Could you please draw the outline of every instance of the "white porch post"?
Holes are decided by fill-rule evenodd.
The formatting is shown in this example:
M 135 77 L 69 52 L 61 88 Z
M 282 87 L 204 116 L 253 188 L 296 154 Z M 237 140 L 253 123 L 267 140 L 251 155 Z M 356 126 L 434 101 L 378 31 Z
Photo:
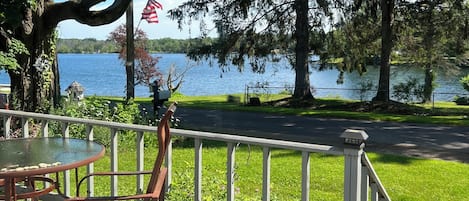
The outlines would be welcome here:
M 345 163 L 344 170 L 344 201 L 361 201 L 361 191 L 362 169 L 361 158 L 363 153 L 364 143 L 368 136 L 365 131 L 361 130 L 357 130 L 347 129 L 341 136 L 344 140 L 345 147 L 344 148 Z

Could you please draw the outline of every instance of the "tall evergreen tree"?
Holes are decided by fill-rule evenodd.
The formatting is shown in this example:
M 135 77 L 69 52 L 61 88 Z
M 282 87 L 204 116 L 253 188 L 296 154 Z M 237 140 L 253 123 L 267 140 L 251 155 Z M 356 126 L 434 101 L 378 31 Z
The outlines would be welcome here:
M 293 97 L 303 99 L 313 98 L 310 87 L 309 55 L 311 50 L 318 47 L 310 47 L 310 32 L 324 29 L 326 23 L 332 19 L 331 7 L 333 7 L 333 1 L 327 0 L 316 0 L 312 1 L 302 0 L 273 1 L 269 0 L 232 0 L 224 1 L 208 0 L 204 1 L 190 0 L 169 12 L 171 17 L 178 21 L 181 28 L 186 21 L 202 19 L 210 15 L 214 21 L 219 37 L 217 41 L 208 45 L 196 46 L 189 54 L 198 59 L 213 55 L 217 56 L 221 66 L 225 67 L 229 61 L 243 70 L 247 57 L 254 72 L 264 72 L 266 58 L 273 55 L 273 52 L 279 52 L 288 57 L 296 74 L 294 92 Z
M 461 16 L 457 15 L 464 10 L 464 6 L 461 1 L 455 0 L 436 0 L 432 1 L 424 0 L 420 0 L 404 5 L 407 10 L 406 15 L 403 15 L 406 24 L 405 28 L 410 30 L 407 37 L 413 38 L 414 43 L 408 43 L 402 46 L 407 56 L 416 64 L 424 66 L 424 73 L 423 102 L 430 102 L 434 88 L 435 68 L 444 68 L 448 69 L 456 67 L 456 62 L 448 60 L 448 51 L 445 47 L 452 38 L 463 38 L 461 36 L 450 34 L 456 28 L 460 27 L 464 21 L 455 20 Z
M 380 15 L 378 14 L 376 9 L 368 9 L 371 8 L 377 7 L 375 1 L 375 6 L 373 7 L 373 1 L 360 2 L 356 1 L 348 5 L 344 4 L 336 14 L 339 18 L 333 26 L 333 30 L 329 32 L 325 38 L 325 49 L 319 52 L 321 58 L 324 62 L 320 69 L 337 68 L 340 72 L 337 83 L 343 83 L 343 76 L 345 72 L 357 71 L 360 74 L 367 72 L 367 65 L 374 63 L 378 58 L 380 54 L 380 45 L 379 40 L 381 36 L 380 27 L 376 25 L 380 22 Z M 334 65 L 328 65 L 327 62 L 331 58 L 342 58 L 342 62 L 335 62 Z
M 381 31 L 381 36 L 380 73 L 377 93 L 373 100 L 387 103 L 390 99 L 390 63 L 392 50 L 396 50 L 395 45 L 400 45 L 397 50 L 411 60 L 407 61 L 425 66 L 424 97 L 425 101 L 430 101 L 434 86 L 434 65 L 436 65 L 448 67 L 447 59 L 443 59 L 444 56 L 448 56 L 448 48 L 444 48 L 448 41 L 455 41 L 458 45 L 454 45 L 453 52 L 463 52 L 463 42 L 461 41 L 467 34 L 467 25 L 469 20 L 463 14 L 467 8 L 463 1 L 455 0 L 418 0 L 414 1 L 398 0 L 372 0 L 368 1 L 355 1 L 355 6 L 367 14 L 368 18 L 374 19 L 381 18 L 381 23 L 379 27 Z M 381 10 L 380 15 L 376 15 L 377 10 Z M 352 20 L 356 20 L 356 15 Z M 458 34 L 448 34 L 450 33 L 460 33 Z M 410 43 L 409 38 L 413 38 Z
M 381 48 L 380 73 L 377 93 L 373 100 L 374 101 L 388 102 L 390 99 L 390 68 L 391 52 L 394 45 L 393 37 L 394 35 L 393 25 L 394 17 L 394 12 L 395 0 L 380 0 L 381 12 Z
M 390 60 L 392 50 L 394 46 L 396 25 L 394 19 L 396 3 L 403 2 L 400 0 L 358 0 L 353 1 L 351 5 L 342 5 L 340 13 L 345 16 L 343 21 L 339 21 L 336 28 L 329 37 L 327 51 L 333 53 L 332 57 L 340 57 L 344 58 L 344 62 L 338 66 L 341 72 L 354 70 L 358 70 L 360 73 L 366 71 L 366 67 L 363 64 L 369 57 L 377 54 L 376 48 L 376 43 L 380 41 L 380 49 L 379 53 L 380 63 L 380 71 L 378 83 L 378 89 L 373 101 L 387 103 L 390 99 Z M 338 37 L 340 41 L 335 41 Z

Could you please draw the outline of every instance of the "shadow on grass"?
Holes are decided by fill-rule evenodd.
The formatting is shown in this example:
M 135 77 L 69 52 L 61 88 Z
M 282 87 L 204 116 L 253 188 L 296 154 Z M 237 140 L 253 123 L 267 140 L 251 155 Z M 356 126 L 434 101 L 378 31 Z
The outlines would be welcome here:
M 193 138 L 177 137 L 173 137 L 173 147 L 186 148 L 194 148 L 195 139 Z M 202 140 L 202 146 L 205 148 L 214 148 L 227 147 L 227 143 L 226 142 L 218 141 L 206 140 Z
M 422 159 L 410 157 L 401 156 L 388 154 L 383 154 L 373 153 L 368 155 L 371 161 L 375 162 L 392 164 L 409 165 L 417 161 L 424 160 Z

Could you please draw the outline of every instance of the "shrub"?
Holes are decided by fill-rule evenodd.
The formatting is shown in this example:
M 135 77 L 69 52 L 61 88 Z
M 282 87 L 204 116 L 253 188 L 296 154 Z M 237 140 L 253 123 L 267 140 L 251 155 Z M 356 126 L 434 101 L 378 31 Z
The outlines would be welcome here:
M 111 102 L 111 101 L 101 99 L 97 97 L 88 97 L 82 102 L 67 102 L 62 105 L 64 106 L 51 112 L 54 114 L 59 115 L 79 118 L 100 120 L 124 123 L 137 124 L 143 124 L 147 125 L 153 123 L 149 119 L 147 114 L 142 114 L 139 109 L 137 104 L 132 102 L 127 104 Z M 109 146 L 110 132 L 107 128 L 96 127 L 94 130 L 94 137 L 96 141 L 106 146 Z M 85 126 L 80 124 L 79 125 L 73 124 L 70 127 L 70 137 L 79 138 L 86 138 L 86 133 Z M 126 131 L 120 138 L 121 142 L 125 144 L 130 142 L 133 143 L 135 138 L 131 136 L 130 132 Z M 53 123 L 49 126 L 52 132 L 57 134 L 61 133 L 61 125 L 57 123 Z
M 469 105 L 469 97 L 465 96 L 464 97 L 456 96 L 454 100 L 454 102 L 458 105 Z M 459 81 L 462 85 L 465 90 L 469 92 L 469 74 L 464 77 L 462 77 Z
M 417 78 L 413 77 L 409 77 L 407 81 L 393 86 L 393 90 L 392 94 L 396 99 L 401 100 L 407 103 L 415 101 L 424 101 L 424 85 L 419 83 Z
M 469 97 L 462 97 L 456 96 L 454 100 L 454 102 L 458 105 L 469 105 Z
M 372 89 L 376 87 L 374 85 L 371 81 L 367 80 L 368 81 L 363 81 L 359 83 L 359 89 L 360 101 L 364 101 L 366 98 L 370 96 L 369 94 Z
M 460 82 L 465 90 L 469 92 L 469 74 L 465 76 L 466 77 L 461 78 Z

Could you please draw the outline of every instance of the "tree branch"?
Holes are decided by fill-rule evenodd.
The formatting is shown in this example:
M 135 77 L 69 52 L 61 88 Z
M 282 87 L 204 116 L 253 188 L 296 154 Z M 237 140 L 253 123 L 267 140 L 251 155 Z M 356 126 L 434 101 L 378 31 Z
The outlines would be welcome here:
M 0 28 L 0 51 L 7 51 L 8 47 L 10 44 L 10 38 L 5 30 L 1 27 Z
M 52 3 L 48 4 L 45 14 L 46 21 L 50 27 L 54 27 L 61 21 L 69 19 L 73 19 L 83 24 L 93 26 L 97 26 L 111 23 L 121 17 L 126 10 L 131 0 L 114 0 L 113 4 L 103 10 L 95 11 L 89 10 L 94 6 L 105 1 L 103 0 L 83 0 L 81 1 L 68 1 L 60 3 Z

